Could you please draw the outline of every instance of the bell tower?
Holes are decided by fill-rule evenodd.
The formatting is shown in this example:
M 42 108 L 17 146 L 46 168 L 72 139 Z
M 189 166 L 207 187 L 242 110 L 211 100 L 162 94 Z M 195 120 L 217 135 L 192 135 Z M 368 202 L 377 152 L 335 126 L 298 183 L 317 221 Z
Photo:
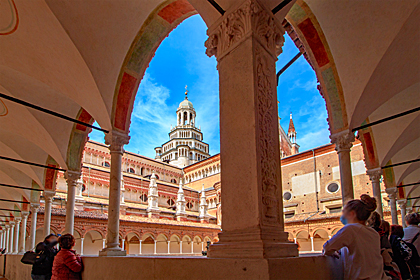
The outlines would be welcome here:
M 185 99 L 180 103 L 176 112 L 177 118 L 177 125 L 170 130 L 169 137 L 171 139 L 160 147 L 155 148 L 156 154 L 155 159 L 167 162 L 171 164 L 182 168 L 207 158 L 210 157 L 209 152 L 209 145 L 203 141 L 203 134 L 200 128 L 196 128 L 196 112 L 191 101 L 188 100 L 188 94 L 189 92 L 186 85 L 185 90 Z

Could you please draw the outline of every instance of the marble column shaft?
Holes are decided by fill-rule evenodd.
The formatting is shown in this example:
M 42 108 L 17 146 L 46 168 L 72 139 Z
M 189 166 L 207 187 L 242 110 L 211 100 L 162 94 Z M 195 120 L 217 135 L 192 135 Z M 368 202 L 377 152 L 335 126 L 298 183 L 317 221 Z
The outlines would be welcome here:
M 76 186 L 77 182 L 82 174 L 78 171 L 73 171 L 69 170 L 65 172 L 65 176 L 67 183 L 67 195 L 66 210 L 65 231 L 64 233 L 68 233 L 73 234 L 74 232 L 74 216 L 75 204 Z
M 47 191 L 47 190 L 43 192 L 43 194 L 45 203 L 44 206 L 45 210 L 44 211 L 44 237 L 50 234 L 51 221 L 51 217 L 52 205 L 53 197 L 55 196 L 55 192 L 53 191 Z
M 368 169 L 367 174 L 371 180 L 372 186 L 373 195 L 376 200 L 377 204 L 377 208 L 376 211 L 381 215 L 379 216 L 383 217 L 383 213 L 382 200 L 381 194 L 380 179 L 382 175 L 382 169 L 380 168 L 377 168 L 373 169 Z
M 107 235 L 106 237 L 107 241 L 106 248 L 100 251 L 100 256 L 125 255 L 127 254 L 119 246 L 119 221 L 121 197 L 122 160 L 122 156 L 124 152 L 123 146 L 129 142 L 129 136 L 116 131 L 113 131 L 106 135 L 105 140 L 106 144 L 109 146 L 111 157 L 110 177 L 109 194 L 108 219 Z
M 29 250 L 31 250 L 35 248 L 36 235 L 37 219 L 37 212 L 40 206 L 39 204 L 31 204 L 31 221 L 30 246 Z
M 354 199 L 354 194 L 352 176 L 351 161 L 351 157 L 350 152 L 352 145 L 353 141 L 355 141 L 354 134 L 348 131 L 343 131 L 338 133 L 337 133 L 330 136 L 331 142 L 336 145 L 336 149 L 339 159 L 339 163 L 340 177 L 341 187 L 343 206 L 349 201 Z
M 27 220 L 29 213 L 30 212 L 23 211 L 21 212 L 22 216 L 22 221 L 20 233 L 19 238 L 19 253 L 22 254 L 26 252 L 26 245 L 25 247 L 26 241 L 26 236 Z

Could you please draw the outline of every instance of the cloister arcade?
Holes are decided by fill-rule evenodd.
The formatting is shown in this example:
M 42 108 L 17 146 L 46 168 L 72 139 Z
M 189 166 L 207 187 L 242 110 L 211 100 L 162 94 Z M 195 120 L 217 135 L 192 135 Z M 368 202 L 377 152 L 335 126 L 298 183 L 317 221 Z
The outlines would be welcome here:
M 123 147 L 128 143 L 132 109 L 138 86 L 151 59 L 162 40 L 182 21 L 192 15 L 199 14 L 208 27 L 208 39 L 205 43 L 207 55 L 216 57 L 218 62 L 220 107 L 221 173 L 223 203 L 222 230 L 219 242 L 210 245 L 208 260 L 197 260 L 194 267 L 191 259 L 154 259 L 151 278 L 175 277 L 192 280 L 193 272 L 225 278 L 255 279 L 256 275 L 273 280 L 284 265 L 296 265 L 306 269 L 282 270 L 280 277 L 300 279 L 310 275 L 319 279 L 334 279 L 334 266 L 327 259 L 285 258 L 298 256 L 297 245 L 289 241 L 284 226 L 278 131 L 276 77 L 275 61 L 280 54 L 286 29 L 298 37 L 303 51 L 317 75 L 320 93 L 325 99 L 331 136 L 339 157 L 342 198 L 343 204 L 354 198 L 351 172 L 350 149 L 356 136 L 362 141 L 367 169 L 372 181 L 374 197 L 380 197 L 379 180 L 383 177 L 390 200 L 393 224 L 397 224 L 397 199 L 403 213 L 418 208 L 420 192 L 420 129 L 420 97 L 420 4 L 419 0 L 395 1 L 237 0 L 159 0 L 107 1 L 107 5 L 98 5 L 95 1 L 15 0 L 5 0 L 8 5 L 1 5 L 0 32 L 0 90 L 1 94 L 0 111 L 0 180 L 3 185 L 0 189 L 2 214 L 8 217 L 2 233 L 14 231 L 19 238 L 11 239 L 7 264 L 20 257 L 12 254 L 25 251 L 27 220 L 31 213 L 31 246 L 35 243 L 36 217 L 42 189 L 45 198 L 44 235 L 51 231 L 51 199 L 54 191 L 57 170 L 65 171 L 68 189 L 64 232 L 78 234 L 74 221 L 75 187 L 80 177 L 82 152 L 94 120 L 105 132 L 105 140 L 111 152 L 108 221 L 105 248 L 100 251 L 101 258 L 87 258 L 84 279 L 103 279 L 104 274 L 113 279 L 133 279 L 139 275 L 132 270 L 151 266 L 146 257 L 133 260 L 140 266 L 128 269 L 119 262 L 120 269 L 110 270 L 110 263 L 129 259 L 105 257 L 127 254 L 119 245 L 121 180 Z M 43 113 L 18 104 L 12 98 L 28 102 L 44 108 Z M 193 237 L 181 236 L 182 250 L 188 250 Z M 71 121 L 46 114 L 48 109 L 70 117 Z M 325 231 L 307 234 L 325 240 Z M 150 250 L 152 235 L 143 239 Z M 302 239 L 307 235 L 303 231 L 296 238 Z M 169 265 L 173 270 L 158 269 Z M 29 165 L 22 162 L 31 162 L 39 165 Z M 235 259 L 241 259 L 241 266 Z

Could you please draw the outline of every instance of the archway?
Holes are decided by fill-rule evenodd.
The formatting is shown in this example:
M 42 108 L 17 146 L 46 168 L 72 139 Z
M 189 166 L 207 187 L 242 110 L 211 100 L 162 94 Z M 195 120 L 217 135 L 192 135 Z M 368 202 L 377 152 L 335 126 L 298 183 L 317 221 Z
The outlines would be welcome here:
M 172 235 L 170 238 L 170 254 L 179 254 L 180 252 L 180 243 L 181 239 L 176 235 Z
M 322 229 L 317 229 L 313 234 L 313 243 L 314 251 L 321 252 L 323 248 L 323 244 L 329 239 L 328 233 L 326 230 Z
M 139 236 L 135 233 L 133 232 L 131 232 L 127 234 L 126 239 L 126 248 L 127 254 L 133 255 L 138 254 L 140 254 L 140 240 Z
M 99 251 L 103 248 L 103 242 L 104 238 L 101 233 L 95 230 L 90 230 L 84 235 L 83 244 L 83 254 L 86 255 L 98 255 Z
M 168 238 L 163 234 L 159 234 L 156 240 L 156 253 L 159 254 L 167 254 L 168 252 Z
M 296 243 L 298 244 L 298 248 L 300 252 L 307 252 L 312 251 L 311 239 L 310 238 L 308 231 L 304 230 L 301 230 L 296 236 Z
M 196 236 L 195 236 L 193 240 L 193 253 L 196 254 L 201 254 L 201 253 L 204 249 L 204 244 L 201 238 L 202 237 Z
M 141 239 L 142 241 L 141 245 L 142 251 L 141 249 L 141 254 L 154 254 L 155 250 L 155 238 L 152 234 L 148 233 L 146 234 L 144 234 Z
M 185 254 L 192 254 L 193 252 L 193 245 L 191 237 L 187 235 L 184 235 L 182 239 L 182 253 Z

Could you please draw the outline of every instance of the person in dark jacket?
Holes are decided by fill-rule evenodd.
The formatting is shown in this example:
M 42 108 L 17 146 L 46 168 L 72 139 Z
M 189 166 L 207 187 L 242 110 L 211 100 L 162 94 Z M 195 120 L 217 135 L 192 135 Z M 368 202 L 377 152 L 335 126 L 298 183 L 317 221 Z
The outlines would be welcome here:
M 411 275 L 411 279 L 420 279 L 420 275 L 418 269 L 419 266 L 420 268 L 420 257 L 416 248 L 412 243 L 407 242 L 403 241 L 411 250 L 412 254 L 408 261 L 406 261 L 406 263 L 410 271 Z M 391 234 L 397 236 L 402 239 L 404 238 L 404 230 L 402 226 L 398 225 L 392 225 L 391 228 Z
M 40 254 L 40 259 L 32 266 L 31 276 L 33 280 L 50 280 L 52 275 L 52 269 L 54 258 L 57 253 L 57 249 L 54 248 L 58 242 L 57 236 L 54 234 L 50 234 L 43 240 L 45 241 L 38 243 L 35 249 L 35 252 Z
M 59 238 L 60 250 L 54 260 L 52 272 L 52 276 L 51 280 L 80 280 L 83 267 L 82 261 L 79 255 L 77 255 L 73 248 L 75 244 L 75 238 L 70 234 L 65 234 Z

